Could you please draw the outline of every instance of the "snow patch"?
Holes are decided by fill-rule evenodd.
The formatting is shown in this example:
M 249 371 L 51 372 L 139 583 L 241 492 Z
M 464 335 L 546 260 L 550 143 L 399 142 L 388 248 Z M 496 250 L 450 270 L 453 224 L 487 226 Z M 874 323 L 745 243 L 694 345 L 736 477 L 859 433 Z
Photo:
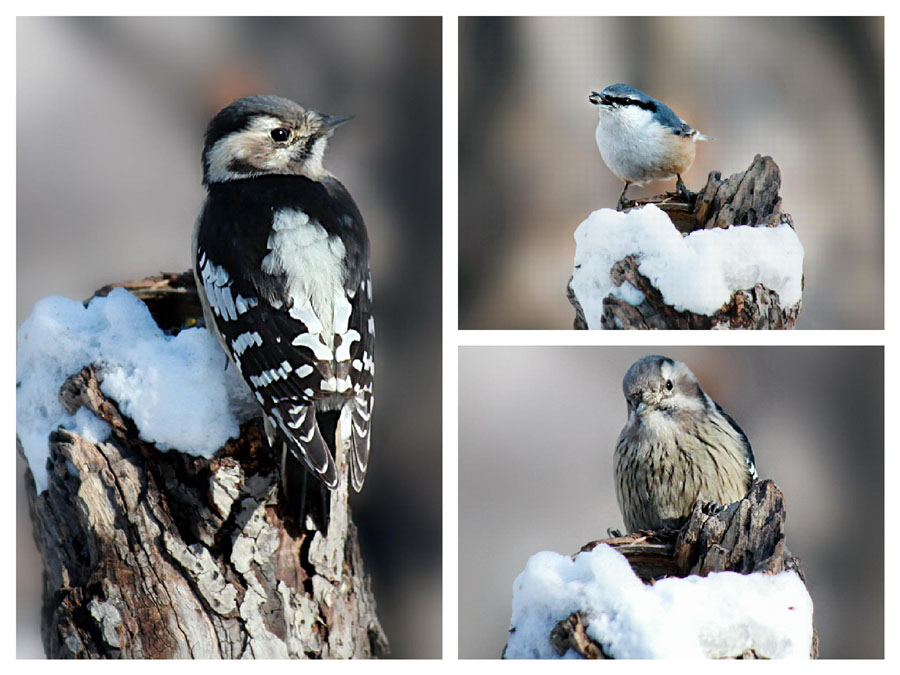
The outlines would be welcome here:
M 163 450 L 174 449 L 191 454 L 211 456 L 230 438 L 239 436 L 239 424 L 252 416 L 257 409 L 246 386 L 214 338 L 203 328 L 186 329 L 175 336 L 166 336 L 155 323 L 144 303 L 123 288 L 114 289 L 107 297 L 94 297 L 88 305 L 61 297 L 43 298 L 17 332 L 17 431 L 39 492 L 47 489 L 48 434 L 61 426 L 93 442 L 105 442 L 110 432 L 108 425 L 82 407 L 73 416 L 67 413 L 58 399 L 58 392 L 67 377 L 93 363 L 102 369 L 101 391 L 119 404 L 121 411 L 135 421 L 141 437 Z
M 588 636 L 603 646 L 604 652 L 613 658 L 716 658 L 736 656 L 749 649 L 766 658 L 810 658 L 813 605 L 806 588 L 794 571 L 771 575 L 760 573 L 745 575 L 732 572 L 713 573 L 706 577 L 666 578 L 648 587 L 633 573 L 625 557 L 603 543 L 592 550 L 573 557 L 546 551 L 533 555 L 514 583 L 512 616 L 506 658 L 560 658 L 548 640 L 555 625 L 579 610 L 586 621 Z M 571 649 L 562 658 L 578 657 Z
M 615 287 L 609 273 L 613 264 L 629 255 L 637 256 L 639 270 L 661 292 L 665 302 L 677 310 L 712 316 L 728 302 L 735 291 L 753 288 L 758 282 L 778 293 L 781 309 L 789 308 L 801 300 L 803 248 L 794 230 L 787 224 L 771 227 L 736 226 L 697 231 L 682 237 L 665 213 L 653 204 L 626 212 L 602 209 L 592 213 L 575 231 L 576 249 L 572 288 L 582 308 L 589 328 L 600 328 L 604 297 L 612 295 L 634 305 L 643 302 L 643 294 L 632 286 Z

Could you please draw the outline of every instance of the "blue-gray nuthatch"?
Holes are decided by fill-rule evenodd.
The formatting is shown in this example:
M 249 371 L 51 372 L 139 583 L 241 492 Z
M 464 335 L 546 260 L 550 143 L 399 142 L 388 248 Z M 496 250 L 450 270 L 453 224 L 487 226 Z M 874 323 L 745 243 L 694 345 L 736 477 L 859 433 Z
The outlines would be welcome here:
M 611 171 L 625 183 L 619 202 L 619 209 L 624 205 L 627 188 L 632 184 L 642 185 L 649 181 L 677 177 L 677 191 L 686 197 L 690 195 L 680 175 L 690 168 L 695 156 L 695 142 L 714 139 L 701 133 L 682 120 L 666 105 L 643 92 L 625 84 L 612 84 L 599 93 L 593 91 L 588 100 L 599 107 L 599 121 L 596 131 L 596 139 L 602 158 Z

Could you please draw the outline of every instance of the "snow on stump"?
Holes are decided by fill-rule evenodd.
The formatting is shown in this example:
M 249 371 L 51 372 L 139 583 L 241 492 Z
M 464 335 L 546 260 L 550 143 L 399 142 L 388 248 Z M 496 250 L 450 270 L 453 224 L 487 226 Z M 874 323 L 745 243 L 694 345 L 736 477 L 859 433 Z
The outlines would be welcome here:
M 749 168 L 722 181 L 720 172 L 711 172 L 706 186 L 687 203 L 674 202 L 672 194 L 628 202 L 626 213 L 604 208 L 594 212 L 575 230 L 576 248 L 574 268 L 566 293 L 576 312 L 575 329 L 792 329 L 801 310 L 803 249 L 789 215 L 781 212 L 780 170 L 771 158 L 757 155 Z
M 589 543 L 574 557 L 545 551 L 532 556 L 514 584 L 511 623 L 504 658 L 736 658 L 741 659 L 816 658 L 819 652 L 811 602 L 800 561 L 786 549 L 784 534 L 784 510 L 782 494 L 771 480 L 756 483 L 744 500 L 724 507 L 704 502 L 696 504 L 687 523 L 679 531 L 641 532 Z
M 41 634 L 46 655 L 51 658 L 367 658 L 387 654 L 387 642 L 380 625 L 347 501 L 346 465 L 340 487 L 331 493 L 331 521 L 325 537 L 310 518 L 300 528 L 289 519 L 279 499 L 279 461 L 267 444 L 252 396 L 208 330 L 192 326 L 202 314 L 191 273 L 156 278 L 103 289 L 87 305 L 59 297 L 42 299 L 17 333 L 17 448 L 30 465 L 25 478 L 36 543 L 45 563 Z

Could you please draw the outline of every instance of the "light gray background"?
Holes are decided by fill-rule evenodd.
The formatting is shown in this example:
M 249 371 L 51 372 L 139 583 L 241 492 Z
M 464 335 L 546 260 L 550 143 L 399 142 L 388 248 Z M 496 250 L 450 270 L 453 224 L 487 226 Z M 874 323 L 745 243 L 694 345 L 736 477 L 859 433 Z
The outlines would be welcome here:
M 189 268 L 190 233 L 204 198 L 200 161 L 205 126 L 212 114 L 235 98 L 253 93 L 276 93 L 327 113 L 357 116 L 333 137 L 324 161 L 352 193 L 369 227 L 378 337 L 372 460 L 364 491 L 351 499 L 381 619 L 396 657 L 440 657 L 441 637 L 441 48 L 441 18 L 269 18 L 24 18 L 17 21 L 17 324 L 29 315 L 36 300 L 53 293 L 80 300 L 104 284 Z M 21 489 L 23 465 L 15 467 L 17 494 L 17 655 L 42 656 L 38 637 L 41 563 L 34 546 Z
M 624 528 L 615 497 L 612 461 L 615 442 L 627 416 L 620 383 L 629 365 L 646 354 L 662 354 L 688 363 L 705 389 L 738 423 L 750 439 L 761 478 L 773 478 L 786 497 L 788 546 L 803 562 L 814 604 L 822 658 L 884 658 L 884 364 L 882 347 L 462 347 L 459 354 L 459 651 L 462 658 L 499 658 L 506 641 L 514 580 L 532 554 L 545 550 L 574 554 L 587 542 L 606 537 L 607 527 Z
M 746 170 L 756 154 L 771 155 L 782 169 L 783 210 L 791 214 L 805 251 L 805 290 L 798 328 L 877 329 L 884 326 L 884 22 L 882 17 L 477 17 L 463 17 L 459 25 L 460 94 L 459 207 L 459 326 L 468 329 L 570 329 L 575 315 L 564 294 L 573 269 L 575 228 L 594 210 L 614 206 L 623 185 L 604 165 L 595 142 L 598 109 L 587 101 L 590 92 L 618 82 L 631 84 L 669 105 L 681 118 L 717 140 L 699 146 L 693 168 L 683 177 L 691 190 L 702 188 L 710 171 L 719 170 L 725 176 Z M 674 180 L 628 189 L 632 197 L 655 195 L 674 188 Z

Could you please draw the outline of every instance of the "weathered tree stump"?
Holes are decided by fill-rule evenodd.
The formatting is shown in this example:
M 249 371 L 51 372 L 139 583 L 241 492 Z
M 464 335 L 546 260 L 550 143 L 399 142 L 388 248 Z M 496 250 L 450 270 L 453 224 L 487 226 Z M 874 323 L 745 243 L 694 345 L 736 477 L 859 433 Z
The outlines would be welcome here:
M 30 470 L 25 477 L 36 542 L 45 562 L 41 635 L 48 658 L 365 658 L 383 656 L 388 652 L 348 506 L 346 466 L 340 487 L 331 493 L 331 521 L 325 537 L 311 520 L 295 525 L 279 501 L 279 463 L 268 446 L 258 419 L 243 424 L 240 436 L 210 459 L 170 451 L 166 453 L 139 439 L 134 423 L 99 389 L 103 371 L 91 366 L 70 377 L 60 391 L 60 400 L 71 413 L 83 406 L 109 424 L 113 432 L 107 442 L 95 444 L 61 428 L 51 435 L 48 465 L 49 489 L 37 495 Z M 168 331 L 196 323 L 201 311 L 191 274 L 156 277 L 124 286 L 146 301 L 158 323 Z
M 755 483 L 744 500 L 723 507 L 706 502 L 696 503 L 689 519 L 680 530 L 646 531 L 590 542 L 580 550 L 589 551 L 603 543 L 614 548 L 626 558 L 636 575 L 648 585 L 662 577 L 705 576 L 712 572 L 730 571 L 746 574 L 757 572 L 773 574 L 792 569 L 806 583 L 800 560 L 790 553 L 785 542 L 785 512 L 782 493 L 770 479 Z M 562 656 L 570 649 L 587 659 L 608 658 L 601 645 L 592 640 L 586 632 L 586 618 L 579 613 L 575 613 L 556 625 L 549 638 L 557 653 Z M 810 646 L 810 657 L 818 657 L 818 636 L 813 625 L 813 640 Z M 733 658 L 758 658 L 753 652 L 746 652 Z
M 713 315 L 697 314 L 687 311 L 678 311 L 664 301 L 661 293 L 638 269 L 639 261 L 632 255 L 615 263 L 609 275 L 616 287 L 628 282 L 646 297 L 639 305 L 632 305 L 619 298 L 608 296 L 603 301 L 602 327 L 610 329 L 707 329 L 726 326 L 733 329 L 793 329 L 800 312 L 801 302 L 785 308 L 780 307 L 778 293 L 760 284 L 735 292 L 728 303 Z M 692 195 L 689 202 L 678 201 L 681 197 L 673 193 L 660 195 L 644 200 L 628 200 L 625 209 L 654 204 L 669 215 L 677 230 L 685 236 L 697 230 L 719 228 L 727 229 L 733 225 L 748 225 L 758 227 L 775 227 L 782 224 L 793 225 L 790 215 L 781 212 L 781 177 L 779 168 L 772 158 L 757 155 L 747 170 L 723 180 L 719 171 L 710 172 L 707 183 L 701 191 Z M 567 289 L 567 297 L 575 310 L 574 329 L 588 329 L 584 312 L 573 290 L 571 277 Z

